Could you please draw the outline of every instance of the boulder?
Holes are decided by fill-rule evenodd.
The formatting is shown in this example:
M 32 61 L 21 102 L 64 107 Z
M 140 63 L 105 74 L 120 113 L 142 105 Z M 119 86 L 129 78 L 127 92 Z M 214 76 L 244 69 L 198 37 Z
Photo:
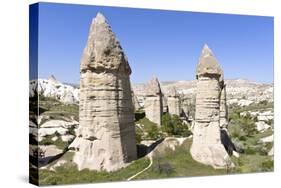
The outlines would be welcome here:
M 69 130 L 65 128 L 61 127 L 56 127 L 52 128 L 40 128 L 38 131 L 38 132 L 39 137 L 44 137 L 50 135 L 55 135 L 53 134 L 57 133 L 61 135 L 64 135 L 68 133 Z
M 274 148 L 273 146 L 269 152 L 268 151 L 268 156 L 273 156 L 274 154 Z
M 271 127 L 271 126 L 267 124 L 263 121 L 259 121 L 255 123 L 256 126 L 256 130 L 260 132 L 263 132 Z
M 47 121 L 40 126 L 40 128 L 58 128 L 60 127 L 68 129 L 73 127 L 79 124 L 78 122 L 74 120 L 70 121 L 58 120 L 50 120 L 48 121 Z
M 61 138 L 63 142 L 69 142 L 69 141 L 73 140 L 74 136 L 72 135 L 62 135 Z
M 260 141 L 264 143 L 268 143 L 273 142 L 274 138 L 273 135 L 271 135 L 260 139 Z

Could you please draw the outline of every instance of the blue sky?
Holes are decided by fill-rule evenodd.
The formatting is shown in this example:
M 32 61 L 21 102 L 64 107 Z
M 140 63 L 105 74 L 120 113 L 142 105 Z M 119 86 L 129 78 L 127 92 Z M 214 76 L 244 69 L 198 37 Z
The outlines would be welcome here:
M 53 73 L 61 82 L 79 83 L 79 68 L 81 55 L 85 46 L 91 21 L 99 11 L 104 14 L 121 44 L 129 60 L 130 65 L 132 69 L 131 80 L 134 83 L 146 83 L 154 74 L 162 81 L 191 80 L 195 79 L 195 69 L 204 43 L 207 43 L 214 53 L 223 69 L 226 79 L 231 79 L 242 78 L 260 82 L 273 83 L 273 67 L 274 63 L 273 44 L 273 18 L 269 17 L 200 13 L 191 12 L 124 8 L 61 4 L 41 3 L 39 6 L 39 42 L 38 46 L 39 68 L 38 73 L 40 78 L 46 78 Z

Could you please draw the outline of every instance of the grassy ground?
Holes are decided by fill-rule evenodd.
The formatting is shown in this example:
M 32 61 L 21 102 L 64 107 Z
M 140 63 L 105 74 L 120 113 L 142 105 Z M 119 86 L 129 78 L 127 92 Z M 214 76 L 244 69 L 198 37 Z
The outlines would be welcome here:
M 153 158 L 153 164 L 151 168 L 142 174 L 135 178 L 138 179 L 156 179 L 160 178 L 181 177 L 201 176 L 212 175 L 219 175 L 228 173 L 226 170 L 218 170 L 214 169 L 210 166 L 204 165 L 193 160 L 189 152 L 191 144 L 191 140 L 187 140 L 174 151 L 167 149 L 164 154 L 156 154 Z
M 153 158 L 153 165 L 146 171 L 135 178 L 134 180 L 167 178 L 178 177 L 187 177 L 200 176 L 219 175 L 239 173 L 262 172 L 273 171 L 273 162 L 269 156 L 257 154 L 241 154 L 239 159 L 232 157 L 232 160 L 236 166 L 234 169 L 219 169 L 221 170 L 214 169 L 210 166 L 204 165 L 193 160 L 190 154 L 190 150 L 191 140 L 187 140 L 174 151 L 167 149 L 164 154 L 162 153 L 155 154 Z M 149 162 L 148 158 L 141 158 L 127 167 L 115 172 L 101 172 L 86 170 L 78 171 L 76 166 L 72 163 L 69 163 L 61 167 L 57 167 L 55 172 L 48 170 L 40 170 L 39 174 L 40 180 L 40 185 L 70 184 L 77 183 L 106 182 L 104 181 L 123 181 L 148 166 Z
M 79 112 L 79 105 L 77 104 L 66 104 L 62 103 L 54 98 L 48 97 L 39 96 L 39 105 L 41 113 L 43 113 L 47 115 L 51 115 L 56 116 L 54 115 L 61 116 L 66 116 L 64 115 L 70 116 L 70 115 L 74 117 L 75 120 L 78 120 Z
M 271 156 L 267 156 L 267 152 L 272 148 L 272 143 L 265 144 L 260 142 L 260 138 L 262 138 L 273 134 L 273 130 L 268 130 L 262 133 L 253 130 L 254 120 L 241 117 L 238 115 L 243 109 L 240 107 L 233 107 L 230 111 L 230 115 L 232 118 L 229 128 L 229 132 L 232 138 L 242 150 L 239 158 L 231 157 L 235 165 L 235 168 L 218 170 L 214 169 L 210 166 L 204 165 L 193 160 L 190 154 L 190 148 L 192 140 L 187 140 L 174 151 L 168 149 L 163 153 L 156 153 L 153 157 L 153 165 L 147 170 L 138 176 L 133 180 L 148 179 L 154 179 L 176 177 L 187 177 L 198 176 L 219 175 L 239 173 L 262 172 L 273 171 L 274 163 Z M 72 161 L 73 153 L 66 152 L 64 156 L 60 159 L 70 161 L 66 164 L 56 168 L 56 172 L 49 169 L 39 170 L 40 185 L 72 184 L 77 183 L 108 182 L 106 181 L 124 181 L 136 173 L 148 166 L 150 162 L 148 158 L 142 158 L 137 160 L 125 168 L 119 170 L 114 172 L 101 172 L 86 170 L 78 171 L 77 167 Z M 143 116 L 143 111 L 136 115 L 138 116 L 136 124 L 142 124 L 141 128 L 136 127 L 138 142 L 144 139 L 158 139 L 164 137 L 163 131 L 156 127 L 158 126 Z M 56 101 L 50 106 L 44 104 L 44 100 L 42 100 L 42 107 L 47 110 L 45 113 L 75 114 L 78 118 L 78 105 L 70 106 L 62 104 Z M 274 105 L 268 103 L 264 104 L 253 105 L 247 108 L 248 110 L 265 109 L 272 107 Z M 64 143 L 58 143 L 59 146 L 65 147 Z M 51 165 L 55 164 L 55 160 Z
M 55 173 L 54 171 L 46 170 L 40 170 L 39 174 L 40 182 L 39 180 L 40 185 L 52 185 L 65 184 L 86 183 L 97 182 L 120 181 L 124 181 L 128 178 L 144 168 L 149 165 L 149 161 L 147 158 L 143 158 L 134 162 L 130 165 L 127 167 L 114 172 L 107 172 L 103 171 L 101 172 L 86 170 L 78 171 L 77 166 L 73 164 L 69 163 L 66 165 L 59 167 L 57 167 Z
M 53 135 L 49 135 L 45 137 L 44 138 L 40 143 L 39 141 L 39 145 L 53 145 L 57 146 L 58 150 L 59 149 L 65 150 L 73 140 L 71 140 L 68 142 L 66 142 L 62 141 L 61 137 L 58 136 L 58 139 L 55 141 L 50 140 L 55 136 Z

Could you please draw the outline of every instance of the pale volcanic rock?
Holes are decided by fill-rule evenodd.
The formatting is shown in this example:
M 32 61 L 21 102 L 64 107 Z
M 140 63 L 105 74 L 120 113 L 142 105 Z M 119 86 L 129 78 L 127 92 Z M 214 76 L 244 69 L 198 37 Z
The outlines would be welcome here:
M 195 122 L 193 133 L 193 141 L 190 152 L 194 160 L 204 164 L 213 166 L 215 168 L 224 168 L 230 165 L 228 164 L 230 163 L 232 167 L 234 164 L 230 160 L 230 158 L 221 141 L 220 130 L 220 99 L 221 85 L 220 81 L 222 81 L 222 71 L 217 61 L 210 50 L 207 45 L 205 45 L 202 52 L 197 69 L 196 75 L 197 81 L 196 105 Z
M 166 96 L 164 94 L 162 97 L 163 113 L 168 113 L 169 109 L 168 111 L 168 100 Z
M 79 101 L 79 89 L 74 87 L 70 85 L 64 84 L 56 80 L 54 76 L 52 76 L 48 79 L 45 79 L 31 80 L 29 84 L 29 97 L 33 97 L 38 95 L 37 94 L 47 97 L 55 98 L 61 102 L 66 103 L 78 103 Z
M 178 92 L 177 93 L 176 88 L 172 88 L 168 95 L 167 102 L 168 106 L 168 110 L 170 114 L 180 116 L 180 98 Z
M 137 97 L 135 95 L 133 89 L 132 92 L 132 98 L 134 109 L 134 111 L 138 111 L 141 107 Z
M 40 128 L 56 128 L 58 127 L 67 128 L 67 129 L 75 126 L 79 124 L 78 122 L 74 120 L 72 121 L 56 120 L 51 120 L 47 121 L 40 126 Z
M 227 128 L 228 122 L 228 114 L 226 98 L 226 85 L 224 84 L 222 84 L 222 88 L 220 98 L 220 127 L 223 128 Z
M 264 143 L 268 143 L 273 142 L 274 138 L 274 137 L 275 136 L 271 135 L 260 139 L 260 141 Z
M 262 132 L 263 132 L 268 129 L 272 127 L 263 121 L 257 121 L 259 122 L 255 122 L 256 128 L 257 131 Z
M 121 47 L 119 42 L 115 36 L 103 15 L 98 13 L 91 26 L 87 43 L 82 56 L 80 68 L 80 92 L 79 115 L 79 121 L 80 125 L 77 131 L 77 137 L 69 147 L 75 150 L 75 154 L 73 160 L 77 165 L 79 170 L 85 169 L 113 171 L 121 168 L 127 165 L 133 160 L 137 159 L 134 119 L 134 109 L 132 99 L 130 80 L 131 70 L 126 57 Z
M 65 128 L 61 127 L 56 127 L 52 128 L 42 128 L 38 129 L 38 133 L 39 137 L 45 137 L 51 135 L 55 135 L 53 134 L 57 133 L 61 135 L 65 135 L 67 134 L 69 130 Z
M 223 74 L 222 70 L 220 66 L 217 62 L 217 61 L 212 52 L 206 44 L 205 44 L 202 51 L 201 55 L 199 59 L 199 62 L 197 66 L 196 73 L 196 77 L 207 74 L 219 75 L 219 79 L 221 79 L 223 75 Z M 197 89 L 198 91 L 198 86 Z
M 74 136 L 72 135 L 62 135 L 61 138 L 63 142 L 71 142 L 69 141 L 73 140 Z
M 149 82 L 146 89 L 146 96 L 144 106 L 146 117 L 147 118 L 151 121 L 155 123 L 159 126 L 161 125 L 161 119 L 163 111 L 163 98 L 162 100 L 163 95 L 161 89 L 160 84 L 157 78 L 155 77 L 153 77 Z
M 274 154 L 274 148 L 273 146 L 269 152 L 268 151 L 268 156 L 273 156 Z

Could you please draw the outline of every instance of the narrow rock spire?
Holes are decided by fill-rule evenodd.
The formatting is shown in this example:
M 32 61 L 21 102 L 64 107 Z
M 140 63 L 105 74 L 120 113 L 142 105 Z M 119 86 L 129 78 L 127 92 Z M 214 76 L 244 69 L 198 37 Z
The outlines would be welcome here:
M 175 87 L 171 88 L 168 94 L 168 100 L 167 98 L 168 107 L 168 111 L 170 114 L 180 116 L 180 98 L 178 93 Z
M 97 70 L 101 71 L 122 72 L 129 75 L 131 74 L 131 69 L 128 63 L 127 58 L 121 46 L 119 41 L 113 32 L 105 17 L 99 12 L 93 20 L 90 29 L 87 44 L 84 51 L 82 58 L 80 67 L 81 71 L 85 71 L 89 69 Z
M 134 119 L 134 110 L 132 98 L 132 91 L 130 81 L 131 70 L 127 59 L 116 37 L 112 31 L 104 16 L 100 12 L 93 20 L 89 34 L 88 40 L 82 56 L 80 68 L 80 92 L 79 115 L 79 126 L 76 139 L 69 147 L 75 150 L 74 162 L 77 164 L 79 170 L 84 169 L 114 171 L 124 167 L 137 158 Z
M 161 89 L 160 84 L 157 78 L 154 75 L 147 85 L 146 90 L 146 96 L 144 106 L 146 117 L 151 121 L 155 123 L 159 126 L 161 125 L 161 120 L 163 112 L 163 95 Z
M 209 48 L 207 44 L 205 44 L 203 48 L 200 56 L 198 65 L 197 66 L 196 72 L 196 76 L 199 76 L 205 74 L 212 74 L 223 75 L 223 72 L 217 60 L 213 54 L 212 50 Z
M 204 44 L 202 51 L 201 56 L 213 56 L 213 54 L 211 50 L 208 46 L 207 44 Z
M 215 168 L 226 168 L 229 164 L 233 165 L 225 148 L 221 140 L 220 117 L 221 92 L 222 86 L 222 71 L 217 61 L 210 50 L 206 44 L 203 48 L 201 56 L 200 56 L 196 74 L 197 82 L 197 88 L 195 109 L 195 121 L 193 133 L 193 142 L 190 150 L 192 155 L 193 159 L 201 163 L 213 166 Z

